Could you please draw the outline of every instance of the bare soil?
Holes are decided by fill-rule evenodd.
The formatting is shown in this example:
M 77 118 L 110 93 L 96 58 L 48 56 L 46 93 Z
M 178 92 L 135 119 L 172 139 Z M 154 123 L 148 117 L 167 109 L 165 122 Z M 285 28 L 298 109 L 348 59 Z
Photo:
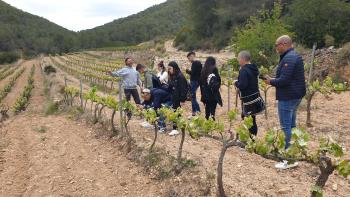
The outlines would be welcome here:
M 196 166 L 187 170 L 177 176 L 172 176 L 162 181 L 156 180 L 152 174 L 145 170 L 143 166 L 131 159 L 132 155 L 125 156 L 124 152 L 119 149 L 119 141 L 115 139 L 110 139 L 104 134 L 104 127 L 98 124 L 94 125 L 81 119 L 77 121 L 70 118 L 66 114 L 47 116 L 43 113 L 45 100 L 43 77 L 38 65 L 35 75 L 35 89 L 27 111 L 17 116 L 12 117 L 0 127 L 0 196 L 132 196 L 216 196 L 215 180 L 217 163 L 221 144 L 209 139 L 192 140 L 188 135 L 184 145 L 184 157 L 195 162 Z M 314 183 L 319 173 L 317 167 L 301 162 L 297 168 L 284 171 L 276 170 L 274 166 L 275 162 L 268 160 L 239 148 L 230 148 L 226 154 L 224 168 L 224 184 L 228 196 L 309 196 L 310 188 Z M 327 100 L 320 95 L 316 96 L 313 103 L 312 119 L 314 127 L 307 129 L 314 141 L 323 136 L 330 136 L 343 145 L 348 152 L 350 148 L 350 102 L 349 98 L 350 92 L 332 96 L 333 100 Z M 333 173 L 324 190 L 325 196 L 349 196 L 350 190 L 350 179 L 345 179 Z M 153 130 L 144 129 L 139 125 L 143 120 L 134 117 L 129 125 L 133 137 L 139 147 L 149 147 L 153 138 Z M 268 94 L 269 110 L 269 116 L 267 121 L 263 115 L 258 116 L 259 136 L 260 138 L 268 128 L 279 127 L 274 98 L 274 89 Z M 69 85 L 79 87 L 79 80 L 59 69 L 56 74 L 49 76 L 49 92 L 55 94 L 57 98 L 61 98 L 59 90 L 64 84 L 64 76 L 67 77 Z M 175 156 L 181 137 L 170 137 L 163 133 L 158 139 L 155 147 Z M 232 109 L 234 105 L 235 91 L 231 89 L 230 94 L 224 85 L 221 90 L 224 101 L 224 107 L 219 107 L 216 114 L 219 119 L 226 119 L 228 99 L 230 97 Z M 304 104 L 302 104 L 298 114 L 298 122 L 301 127 L 305 127 L 306 113 Z M 169 48 L 168 53 L 185 62 L 185 53 Z M 14 99 L 23 86 L 17 85 L 10 97 Z M 111 111 L 107 109 L 102 113 L 107 121 L 110 117 Z M 190 103 L 186 103 L 184 107 L 190 116 Z M 89 85 L 84 84 L 84 90 L 89 90 Z M 210 192 L 199 190 L 208 187 Z M 27 71 L 34 62 L 29 62 Z M 119 117 L 115 117 L 117 126 Z M 311 146 L 318 145 L 311 142 Z

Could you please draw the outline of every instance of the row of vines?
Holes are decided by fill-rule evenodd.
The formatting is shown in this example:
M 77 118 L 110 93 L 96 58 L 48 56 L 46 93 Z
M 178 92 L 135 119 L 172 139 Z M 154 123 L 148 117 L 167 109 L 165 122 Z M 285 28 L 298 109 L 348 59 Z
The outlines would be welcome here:
M 174 110 L 167 108 L 162 108 L 157 111 L 152 109 L 142 110 L 124 100 L 118 101 L 111 96 L 98 96 L 96 88 L 92 88 L 89 92 L 83 92 L 84 105 L 83 110 L 87 110 L 86 103 L 91 102 L 91 111 L 94 116 L 94 123 L 98 122 L 101 118 L 102 111 L 107 108 L 111 109 L 113 113 L 109 119 L 114 135 L 121 135 L 127 138 L 127 143 L 130 147 L 135 141 L 132 136 L 129 126 L 130 120 L 130 116 L 122 116 L 121 130 L 115 127 L 114 117 L 117 111 L 143 117 L 154 126 L 154 138 L 149 150 L 151 154 L 156 144 L 158 131 L 157 122 L 160 115 L 166 118 L 166 122 L 171 123 L 176 123 L 181 133 L 181 138 L 176 157 L 177 164 L 175 170 L 176 173 L 181 173 L 184 166 L 184 159 L 182 156 L 182 152 L 186 136 L 199 140 L 202 138 L 207 138 L 221 142 L 222 146 L 217 165 L 217 180 L 218 196 L 226 196 L 223 180 L 223 167 L 226 150 L 232 147 L 238 147 L 245 148 L 249 153 L 256 154 L 267 159 L 278 161 L 286 160 L 290 162 L 301 161 L 313 164 L 319 167 L 321 172 L 316 182 L 311 189 L 311 196 L 322 196 L 323 190 L 330 175 L 337 171 L 340 176 L 348 177 L 350 170 L 350 165 L 349 160 L 344 159 L 344 150 L 341 145 L 329 138 L 323 138 L 318 141 L 319 146 L 315 149 L 309 147 L 309 136 L 306 131 L 297 129 L 293 130 L 291 145 L 286 151 L 285 146 L 284 133 L 278 130 L 270 129 L 263 138 L 256 138 L 249 133 L 249 129 L 252 125 L 252 118 L 248 117 L 242 122 L 236 123 L 238 111 L 234 110 L 229 111 L 228 114 L 230 125 L 227 129 L 222 121 L 207 120 L 202 117 L 196 117 L 190 120 L 185 117 L 183 109 Z M 73 87 L 67 86 L 65 92 L 66 103 L 70 105 L 74 105 L 74 99 L 78 98 L 79 90 Z

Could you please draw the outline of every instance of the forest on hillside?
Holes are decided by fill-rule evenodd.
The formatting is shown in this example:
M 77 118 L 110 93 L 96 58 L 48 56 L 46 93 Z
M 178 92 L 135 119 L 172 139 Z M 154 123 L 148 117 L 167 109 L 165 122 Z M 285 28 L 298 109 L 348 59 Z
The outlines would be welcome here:
M 262 9 L 271 10 L 275 0 L 258 0 L 254 1 L 236 0 L 209 0 L 205 1 L 195 0 L 171 0 L 147 9 L 141 12 L 92 29 L 78 32 L 69 31 L 45 19 L 17 9 L 0 0 L 0 62 L 10 62 L 21 54 L 29 57 L 42 53 L 51 54 L 64 53 L 92 48 L 113 47 L 135 45 L 147 41 L 157 39 L 167 39 L 175 37 L 175 45 L 179 48 L 185 50 L 204 49 L 219 50 L 232 44 L 237 32 L 247 24 L 247 20 L 254 16 L 260 16 L 259 20 L 265 20 L 259 13 Z M 350 5 L 349 0 L 282 0 L 283 9 L 280 20 L 285 24 L 288 31 L 292 32 L 297 42 L 307 47 L 312 47 L 313 43 L 317 43 L 319 47 L 332 45 L 339 46 L 350 41 Z
M 339 46 L 350 41 L 350 5 L 349 0 L 311 0 L 307 1 L 301 0 L 285 0 L 281 1 L 267 0 L 246 1 L 244 0 L 210 0 L 206 1 L 194 0 L 189 0 L 188 15 L 189 19 L 186 24 L 176 36 L 176 45 L 181 48 L 186 50 L 197 49 L 220 49 L 229 45 L 232 37 L 235 37 L 234 31 L 245 25 L 247 19 L 258 14 L 258 10 L 265 9 L 271 9 L 274 2 L 281 2 L 283 7 L 281 19 L 291 32 L 295 32 L 295 37 L 297 42 L 311 48 L 313 43 L 317 43 L 320 48 L 328 44 Z

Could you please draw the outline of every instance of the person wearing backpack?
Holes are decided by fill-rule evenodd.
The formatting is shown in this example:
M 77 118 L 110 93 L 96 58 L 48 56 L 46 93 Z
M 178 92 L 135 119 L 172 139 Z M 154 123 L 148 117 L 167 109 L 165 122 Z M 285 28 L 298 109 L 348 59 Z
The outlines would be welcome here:
M 223 104 L 220 92 L 221 80 L 218 70 L 216 66 L 216 59 L 213 57 L 208 57 L 201 72 L 200 84 L 201 86 L 201 96 L 202 94 L 201 100 L 205 106 L 205 115 L 206 119 L 213 118 L 215 121 L 215 115 L 216 109 L 218 104 L 223 107 Z
M 150 89 L 154 88 L 153 83 L 153 78 L 154 74 L 145 67 L 147 66 L 140 64 L 139 63 L 136 67 L 136 71 L 140 72 L 139 73 L 144 75 L 144 77 L 143 88 Z
M 171 95 L 172 105 L 173 109 L 175 110 L 181 107 L 181 103 L 185 102 L 187 98 L 187 94 L 189 90 L 189 86 L 187 81 L 186 79 L 182 73 L 178 65 L 175 61 L 173 61 L 168 64 L 169 84 L 169 91 Z M 177 127 L 174 123 L 173 128 L 173 129 L 169 134 L 170 136 L 174 136 L 179 134 L 178 130 L 177 132 Z

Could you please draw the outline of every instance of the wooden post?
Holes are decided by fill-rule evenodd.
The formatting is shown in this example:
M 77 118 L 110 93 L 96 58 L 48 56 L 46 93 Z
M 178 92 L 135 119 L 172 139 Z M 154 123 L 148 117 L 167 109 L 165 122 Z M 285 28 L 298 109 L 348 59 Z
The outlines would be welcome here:
M 81 78 L 80 80 L 80 95 L 81 107 L 83 110 L 83 84 Z
M 65 87 L 67 87 L 67 79 L 65 75 L 64 78 Z
M 313 70 L 314 62 L 316 49 L 317 45 L 317 43 L 314 43 L 313 48 L 312 54 L 310 67 L 309 72 L 308 84 L 312 83 L 312 78 L 313 72 L 312 74 Z
M 228 79 L 228 94 L 227 92 L 228 100 L 228 111 L 229 113 L 231 109 L 230 100 L 230 95 L 231 91 L 230 76 L 231 78 L 230 73 L 230 64 L 228 64 L 228 73 L 227 71 Z
M 123 114 L 122 99 L 122 80 L 120 80 L 119 83 L 119 104 L 120 120 L 120 128 L 122 134 L 123 132 L 123 127 L 124 129 L 123 122 Z

